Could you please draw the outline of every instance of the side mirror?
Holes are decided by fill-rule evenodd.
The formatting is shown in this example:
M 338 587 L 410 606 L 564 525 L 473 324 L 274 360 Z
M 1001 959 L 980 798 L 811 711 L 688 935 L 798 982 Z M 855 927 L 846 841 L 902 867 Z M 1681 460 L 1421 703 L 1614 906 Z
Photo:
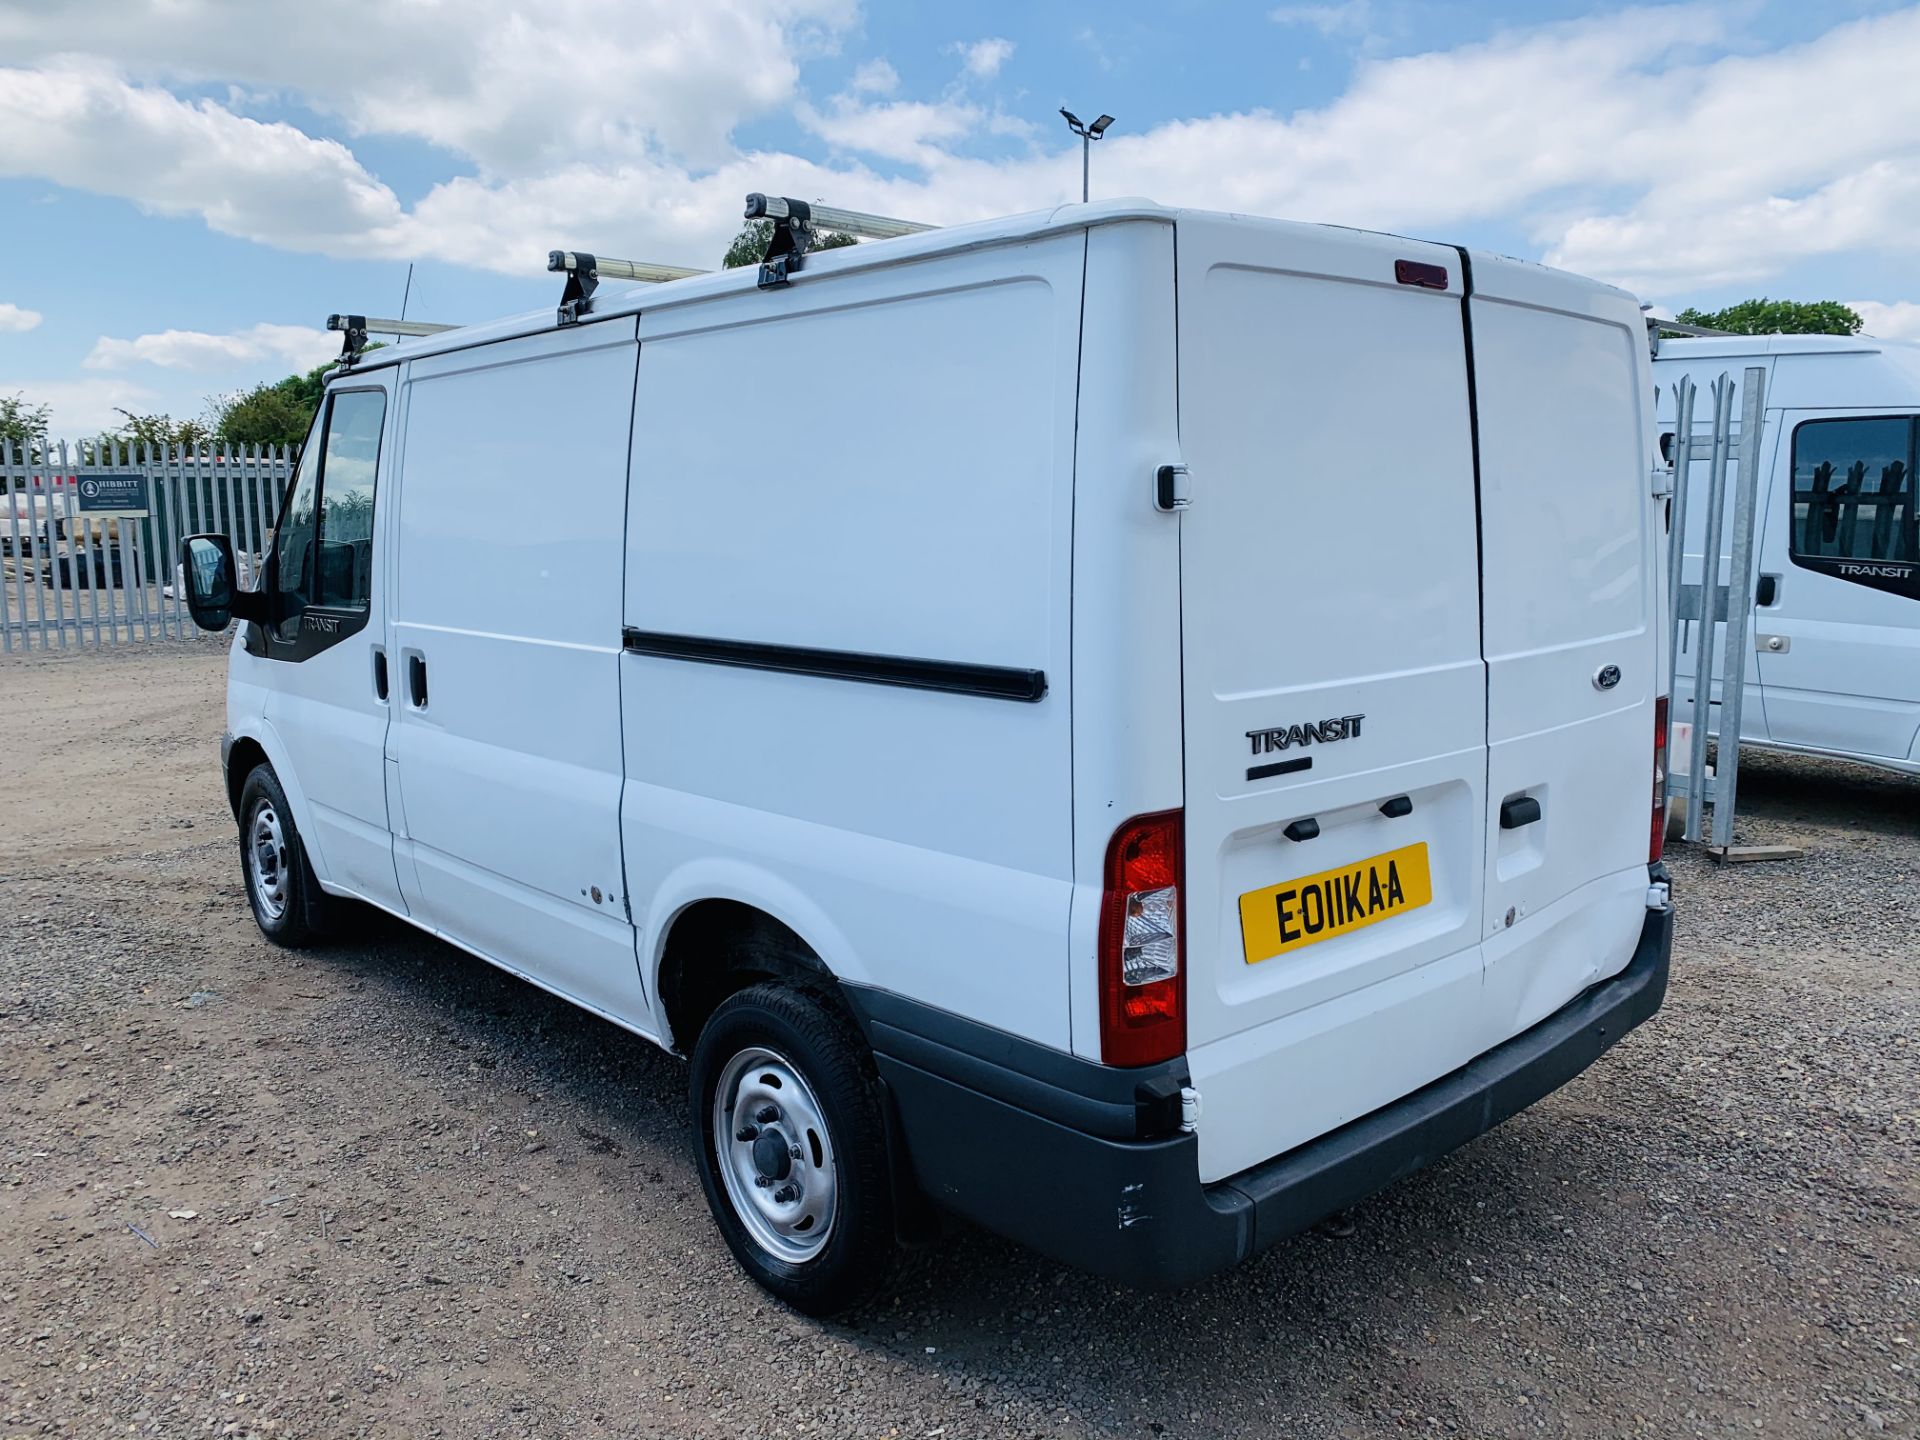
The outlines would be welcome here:
M 231 622 L 236 585 L 236 566 L 230 539 L 218 533 L 188 536 L 182 543 L 181 553 L 188 610 L 195 624 L 207 631 L 224 631 Z
M 264 596 L 238 590 L 236 561 L 229 537 L 219 534 L 201 534 L 187 537 L 182 543 L 181 555 L 188 609 L 195 624 L 204 630 L 224 631 L 235 617 L 251 621 L 265 618 Z

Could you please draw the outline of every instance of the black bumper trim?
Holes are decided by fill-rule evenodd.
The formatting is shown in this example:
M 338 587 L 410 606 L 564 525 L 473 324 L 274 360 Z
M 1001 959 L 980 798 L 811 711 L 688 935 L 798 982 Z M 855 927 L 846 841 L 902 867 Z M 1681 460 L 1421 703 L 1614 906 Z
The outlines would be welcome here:
M 1155 1132 L 1140 1130 L 1143 1087 L 1158 1093 L 1188 1084 L 1186 1057 L 1159 1065 L 1124 1069 L 1102 1065 L 879 989 L 843 983 L 842 988 L 876 1053 L 1079 1131 L 1105 1138 L 1133 1140 Z
M 1624 1034 L 1656 1012 L 1666 992 L 1674 912 L 1650 911 L 1631 962 L 1544 1020 L 1431 1084 L 1371 1114 L 1217 1184 L 1202 1187 L 1197 1178 L 1197 1140 L 1190 1134 L 1140 1142 L 1092 1133 L 1071 1123 L 1071 1107 L 1042 1114 L 1023 1106 L 1023 1087 L 1002 1079 L 991 1090 L 971 1082 L 995 1066 L 979 1056 L 959 1069 L 941 1047 L 902 1045 L 897 1027 L 868 1023 L 877 1062 L 897 1112 L 908 1161 L 925 1193 L 944 1207 L 1068 1264 L 1133 1284 L 1157 1287 L 1185 1285 L 1233 1264 L 1437 1160 L 1576 1077 Z

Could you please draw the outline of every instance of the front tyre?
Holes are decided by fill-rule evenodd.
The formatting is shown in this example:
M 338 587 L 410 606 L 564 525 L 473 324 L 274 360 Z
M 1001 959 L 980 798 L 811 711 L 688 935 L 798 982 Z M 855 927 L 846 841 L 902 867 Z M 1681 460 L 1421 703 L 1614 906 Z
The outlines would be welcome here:
M 765 1289 L 803 1313 L 825 1317 L 855 1306 L 883 1285 L 896 1259 L 893 1207 L 882 1107 L 870 1056 L 851 1023 L 814 996 L 785 985 L 763 982 L 728 998 L 707 1022 L 693 1049 L 690 1086 L 702 1185 L 720 1231 L 742 1268 Z
M 304 948 L 321 938 L 326 899 L 309 865 L 284 792 L 271 767 L 261 763 L 249 773 L 242 787 L 240 810 L 240 845 L 243 874 L 252 911 L 260 930 L 270 941 L 288 948 Z

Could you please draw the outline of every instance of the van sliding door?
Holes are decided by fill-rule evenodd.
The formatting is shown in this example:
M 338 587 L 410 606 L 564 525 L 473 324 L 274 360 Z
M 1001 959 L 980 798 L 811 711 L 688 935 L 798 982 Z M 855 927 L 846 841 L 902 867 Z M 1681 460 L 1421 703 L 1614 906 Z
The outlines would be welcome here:
M 409 366 L 391 657 L 398 792 L 396 860 L 418 897 L 415 914 L 448 938 L 588 1005 L 636 1020 L 647 1014 L 637 978 L 621 862 L 619 814 L 622 775 L 618 677 L 626 462 L 637 354 L 633 320 L 611 320 L 416 360 Z

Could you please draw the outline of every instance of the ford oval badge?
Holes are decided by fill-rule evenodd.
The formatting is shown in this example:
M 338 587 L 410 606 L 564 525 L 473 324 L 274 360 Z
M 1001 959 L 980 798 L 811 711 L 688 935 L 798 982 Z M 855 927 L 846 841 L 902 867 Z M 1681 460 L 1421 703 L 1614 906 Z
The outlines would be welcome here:
M 1603 691 L 1613 689 L 1621 680 L 1621 670 L 1617 665 L 1608 664 L 1599 668 L 1594 674 L 1593 681 L 1595 688 Z

